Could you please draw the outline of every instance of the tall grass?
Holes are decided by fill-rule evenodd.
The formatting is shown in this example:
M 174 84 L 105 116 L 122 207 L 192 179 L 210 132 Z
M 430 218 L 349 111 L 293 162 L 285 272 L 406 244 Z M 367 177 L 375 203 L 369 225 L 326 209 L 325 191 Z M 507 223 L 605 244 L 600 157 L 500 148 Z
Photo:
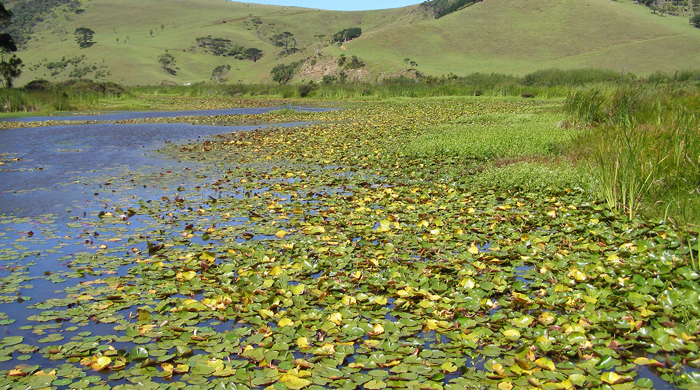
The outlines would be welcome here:
M 327 100 L 347 100 L 382 99 L 398 97 L 473 96 L 519 96 L 532 95 L 536 98 L 563 98 L 568 96 L 572 88 L 584 86 L 607 92 L 596 100 L 585 93 L 580 98 L 570 99 L 573 104 L 588 104 L 585 110 L 576 110 L 588 113 L 584 121 L 599 123 L 605 120 L 608 113 L 601 105 L 609 93 L 619 87 L 632 87 L 638 85 L 661 85 L 678 83 L 695 84 L 700 83 L 700 71 L 685 71 L 675 74 L 655 73 L 646 80 L 637 79 L 634 75 L 609 70 L 593 69 L 576 69 L 570 70 L 548 69 L 538 71 L 521 77 L 495 73 L 474 73 L 461 77 L 450 75 L 439 77 L 420 75 L 416 77 L 401 77 L 367 82 L 316 84 L 308 97 Z M 123 87 L 110 83 L 100 83 L 87 80 L 71 80 L 57 85 L 37 79 L 22 89 L 0 91 L 0 111 L 5 112 L 43 112 L 77 110 L 147 108 L 149 99 L 162 97 L 223 98 L 247 97 L 282 98 L 301 98 L 298 85 L 262 84 L 197 84 L 189 86 L 174 85 Z M 105 108 L 105 99 L 110 100 Z
M 606 200 L 611 208 L 624 212 L 631 218 L 643 210 L 647 214 L 660 217 L 680 228 L 689 241 L 691 236 L 697 237 L 697 230 L 700 225 L 700 89 L 675 85 L 645 86 L 633 88 L 628 87 L 611 90 L 592 89 L 572 91 L 565 104 L 566 111 L 573 122 L 593 126 L 576 141 L 588 148 L 591 166 L 596 177 L 596 187 L 598 194 Z M 692 249 L 688 250 L 694 267 L 698 269 L 698 263 Z

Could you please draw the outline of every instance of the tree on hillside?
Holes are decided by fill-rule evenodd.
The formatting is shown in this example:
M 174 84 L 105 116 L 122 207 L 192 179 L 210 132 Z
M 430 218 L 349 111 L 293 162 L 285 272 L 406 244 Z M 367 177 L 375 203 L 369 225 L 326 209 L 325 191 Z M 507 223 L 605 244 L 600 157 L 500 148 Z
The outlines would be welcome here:
M 75 30 L 74 34 L 76 38 L 76 42 L 77 42 L 80 48 L 87 48 L 93 45 L 95 42 L 92 41 L 94 35 L 94 31 L 88 28 L 80 27 Z
M 220 83 L 226 80 L 224 77 L 230 71 L 231 67 L 230 65 L 218 65 L 212 72 L 212 74 L 211 79 L 217 83 Z
M 13 87 L 14 80 L 20 76 L 22 72 L 21 68 L 24 66 L 22 60 L 15 55 L 11 55 L 13 56 L 7 60 L 3 59 L 0 63 L 0 76 L 2 77 L 5 87 L 9 88 Z
M 357 27 L 353 28 L 350 28 L 342 30 L 333 35 L 333 41 L 340 43 L 349 41 L 353 39 L 361 36 L 362 32 L 361 28 Z
M 172 75 L 176 75 L 175 65 L 176 63 L 174 56 L 166 51 L 165 53 L 159 56 L 158 60 L 163 71 Z
M 250 48 L 246 50 L 245 55 L 246 58 L 254 61 L 255 62 L 262 57 L 263 51 L 259 49 L 255 48 Z
M 14 80 L 22 74 L 21 68 L 23 67 L 22 60 L 13 54 L 8 60 L 6 56 L 17 51 L 18 49 L 13 37 L 9 34 L 4 33 L 0 35 L 0 76 L 2 79 L 5 87 L 12 88 Z M 11 12 L 5 9 L 4 5 L 0 2 L 0 26 L 4 26 L 9 24 L 12 16 Z
M 275 46 L 284 48 L 284 54 L 290 54 L 296 51 L 296 40 L 294 39 L 294 35 L 290 32 L 284 32 L 280 34 L 276 34 L 271 37 L 271 40 Z
M 12 12 L 7 10 L 6 9 L 4 5 L 5 4 L 0 3 L 0 26 L 4 26 L 9 24 L 12 16 Z
M 280 64 L 276 66 L 271 70 L 271 74 L 274 80 L 280 84 L 285 84 L 289 82 L 292 78 L 296 70 L 297 65 L 293 63 L 288 65 Z

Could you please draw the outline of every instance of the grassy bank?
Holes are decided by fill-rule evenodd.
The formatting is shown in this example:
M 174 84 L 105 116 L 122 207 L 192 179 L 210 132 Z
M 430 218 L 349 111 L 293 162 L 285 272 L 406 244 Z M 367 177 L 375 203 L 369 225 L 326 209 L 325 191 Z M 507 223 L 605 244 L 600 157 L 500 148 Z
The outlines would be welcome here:
M 213 98 L 228 99 L 230 106 L 232 98 L 259 98 L 341 100 L 385 99 L 399 97 L 417 98 L 443 96 L 513 96 L 541 98 L 563 98 L 568 96 L 572 88 L 589 87 L 610 92 L 621 86 L 626 87 L 668 85 L 697 86 L 700 81 L 700 71 L 688 71 L 672 74 L 658 72 L 641 79 L 631 74 L 599 69 L 579 69 L 571 70 L 549 69 L 531 73 L 521 77 L 494 73 L 490 74 L 476 73 L 461 77 L 452 75 L 440 77 L 422 76 L 415 78 L 402 77 L 387 79 L 378 83 L 349 83 L 267 84 L 198 84 L 190 86 L 161 86 L 125 87 L 112 83 L 87 80 L 72 80 L 60 83 L 52 83 L 42 80 L 33 81 L 22 88 L 12 90 L 0 89 L 0 112 L 5 113 L 55 113 L 63 111 L 99 111 L 139 109 L 182 109 L 176 105 L 172 107 L 163 107 L 158 99 L 169 97 Z

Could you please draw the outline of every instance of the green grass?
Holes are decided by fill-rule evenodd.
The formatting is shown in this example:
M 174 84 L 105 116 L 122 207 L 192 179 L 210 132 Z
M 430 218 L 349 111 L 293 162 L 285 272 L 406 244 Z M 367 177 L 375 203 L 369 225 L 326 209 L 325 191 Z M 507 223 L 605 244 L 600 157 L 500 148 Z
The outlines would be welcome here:
M 610 208 L 626 213 L 630 219 L 641 212 L 677 226 L 687 236 L 696 236 L 700 222 L 700 132 L 700 93 L 698 89 L 670 85 L 657 87 L 623 88 L 609 91 L 593 90 L 581 90 L 572 92 L 566 103 L 566 108 L 571 120 L 594 127 L 583 133 L 577 142 L 582 145 L 595 178 L 594 187 L 600 197 L 606 199 Z M 698 262 L 693 258 L 694 267 L 698 269 Z
M 499 113 L 500 114 L 469 115 L 456 119 L 454 124 L 442 125 L 426 130 L 426 134 L 413 141 L 408 148 L 409 153 L 421 154 L 456 155 L 470 159 L 489 160 L 499 158 L 507 158 L 531 156 L 545 156 L 556 153 L 560 146 L 568 142 L 572 137 L 573 132 L 558 128 L 557 124 L 564 118 L 562 114 L 535 114 L 531 113 L 521 114 Z
M 339 54 L 356 55 L 368 65 L 362 72 L 352 71 L 351 77 L 375 82 L 408 73 L 403 58 L 410 58 L 418 63 L 418 71 L 430 75 L 493 73 L 521 75 L 554 67 L 565 69 L 593 67 L 646 75 L 658 70 L 671 73 L 696 66 L 700 59 L 696 49 L 700 43 L 700 30 L 690 26 L 685 18 L 653 15 L 648 9 L 629 0 L 611 2 L 603 0 L 545 0 L 515 4 L 505 0 L 487 0 L 437 20 L 429 20 L 417 10 L 417 6 L 398 9 L 360 12 L 338 12 L 249 4 L 219 0 L 177 0 L 165 3 L 152 0 L 93 0 L 84 4 L 85 12 L 76 14 L 58 12 L 55 18 L 38 27 L 26 50 L 18 53 L 27 66 L 17 86 L 37 78 L 60 80 L 67 78 L 72 66 L 54 76 L 42 65 L 48 62 L 85 55 L 79 67 L 94 66 L 107 75 L 101 79 L 129 85 L 176 84 L 210 82 L 211 71 L 218 65 L 231 64 L 228 83 L 259 82 L 271 83 L 269 72 L 275 65 L 313 57 L 321 63 L 333 64 Z M 257 62 L 220 57 L 191 49 L 196 38 L 208 35 L 230 39 L 233 43 L 264 50 L 264 57 Z M 269 37 L 284 30 L 295 34 L 300 52 L 289 57 L 279 59 Z M 329 36 L 340 30 L 360 25 L 364 35 L 340 47 L 323 45 L 316 35 Z M 93 28 L 95 45 L 87 49 L 79 49 L 71 33 L 78 27 Z M 177 76 L 169 75 L 160 69 L 156 58 L 167 50 L 177 59 Z M 319 80 L 326 72 L 339 72 L 333 67 L 310 72 L 307 68 L 295 81 Z M 254 28 L 251 22 L 252 17 L 259 17 L 263 23 Z M 95 78 L 94 71 L 86 77 Z

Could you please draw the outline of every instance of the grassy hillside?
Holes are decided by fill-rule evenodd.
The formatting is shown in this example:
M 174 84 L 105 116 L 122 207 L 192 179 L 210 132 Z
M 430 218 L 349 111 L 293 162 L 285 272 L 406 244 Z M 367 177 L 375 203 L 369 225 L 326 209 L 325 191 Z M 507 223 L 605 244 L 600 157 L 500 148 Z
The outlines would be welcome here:
M 416 61 L 420 72 L 430 75 L 502 72 L 521 75 L 539 69 L 555 67 L 567 68 L 600 67 L 646 74 L 657 70 L 672 71 L 696 67 L 700 60 L 700 30 L 690 26 L 685 18 L 654 15 L 645 7 L 635 5 L 633 1 L 585 0 L 487 0 L 437 20 L 426 17 L 417 6 L 380 11 L 342 12 L 249 4 L 219 0 L 93 0 L 82 3 L 85 12 L 78 14 L 61 10 L 37 27 L 33 38 L 19 55 L 27 65 L 17 86 L 36 78 L 55 80 L 66 79 L 75 67 L 89 71 L 84 77 L 113 81 L 130 85 L 169 82 L 180 84 L 208 81 L 215 66 L 230 64 L 229 82 L 270 81 L 270 70 L 277 64 L 314 58 L 315 67 L 308 62 L 304 79 L 317 79 L 330 72 L 337 74 L 335 59 L 341 54 L 359 56 L 367 65 L 362 74 L 371 80 L 405 72 L 404 57 Z M 258 62 L 215 56 L 200 50 L 192 51 L 196 38 L 209 36 L 229 39 L 234 44 L 262 49 L 265 55 Z M 281 58 L 269 37 L 285 31 L 293 32 L 301 52 Z M 357 26 L 362 28 L 363 36 L 340 47 L 327 45 L 328 37 L 342 29 Z M 84 49 L 79 48 L 72 34 L 80 26 L 95 30 L 94 46 Z M 178 74 L 171 75 L 163 71 L 158 64 L 158 56 L 166 51 L 175 56 Z M 61 72 L 46 67 L 47 63 L 77 57 L 83 58 L 77 65 L 70 64 Z
M 374 59 L 411 57 L 419 62 L 419 69 L 427 73 L 441 73 L 499 72 L 521 74 L 548 67 L 574 68 L 579 67 L 598 67 L 630 71 L 643 74 L 658 70 L 671 71 L 695 67 L 700 63 L 700 53 L 696 49 L 700 43 L 700 30 L 690 26 L 685 18 L 654 15 L 646 8 L 627 1 L 612 2 L 607 0 L 488 0 L 443 18 L 413 26 L 403 26 L 384 31 L 345 45 L 360 56 Z

